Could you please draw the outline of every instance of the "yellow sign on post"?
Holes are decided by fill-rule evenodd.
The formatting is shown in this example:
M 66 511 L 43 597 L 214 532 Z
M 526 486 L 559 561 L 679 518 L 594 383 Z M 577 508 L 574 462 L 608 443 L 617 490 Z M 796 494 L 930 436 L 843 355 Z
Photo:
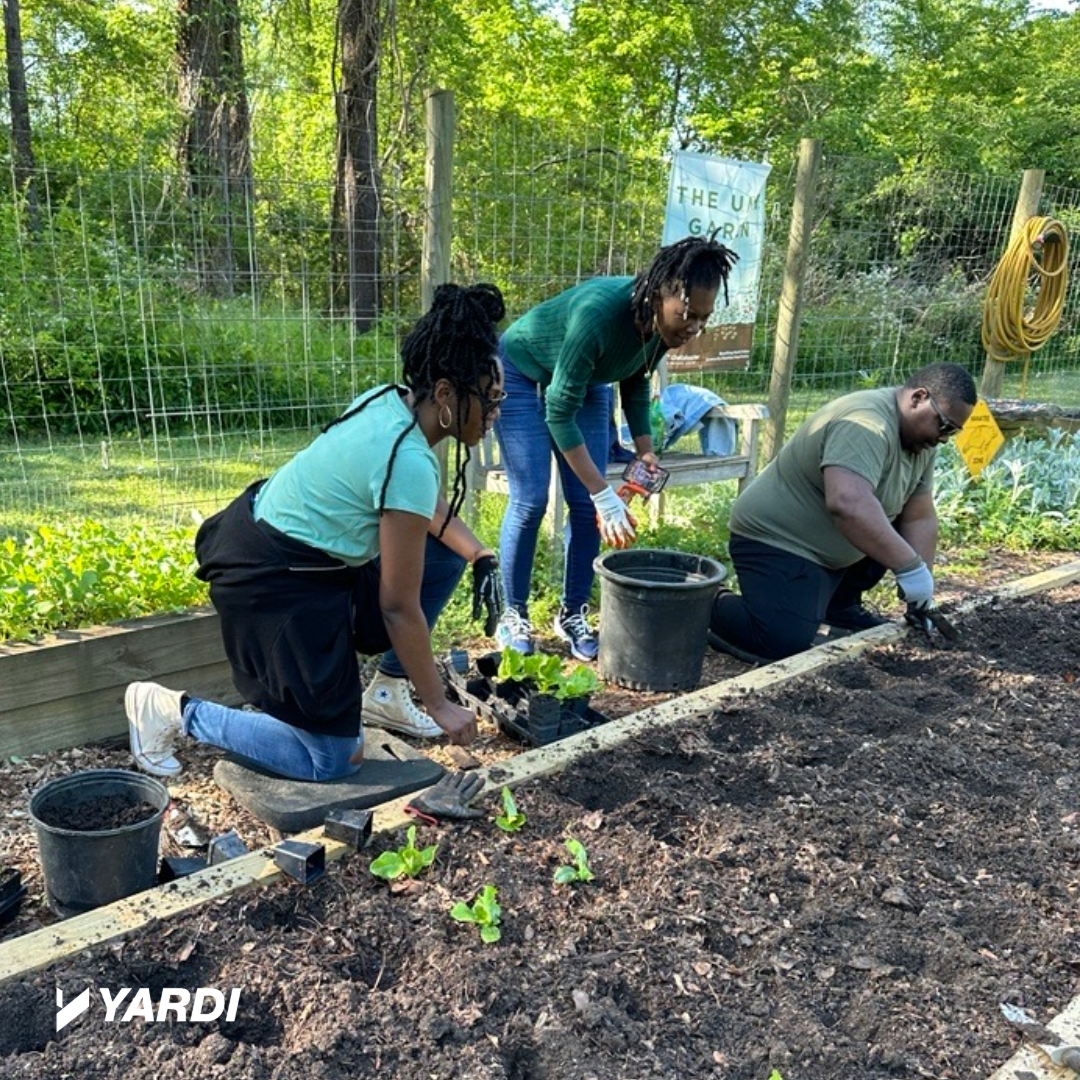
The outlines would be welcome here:
M 1005 442 L 1005 438 L 984 400 L 979 399 L 976 403 L 970 416 L 962 431 L 956 437 L 955 444 L 966 464 L 972 477 L 978 477 L 984 468 L 988 465 Z

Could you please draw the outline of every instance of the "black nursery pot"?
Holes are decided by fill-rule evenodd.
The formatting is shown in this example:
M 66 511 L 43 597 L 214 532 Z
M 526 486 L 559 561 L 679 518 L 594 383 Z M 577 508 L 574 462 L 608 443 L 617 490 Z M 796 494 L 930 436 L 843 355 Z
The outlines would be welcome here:
M 50 781 L 33 793 L 28 809 L 35 826 L 49 907 L 64 918 L 82 913 L 154 886 L 157 881 L 161 823 L 170 798 L 167 788 L 149 776 L 123 770 L 102 769 L 79 772 Z M 120 809 L 125 823 L 112 828 L 82 829 L 70 827 L 81 815 L 90 819 L 103 804 Z

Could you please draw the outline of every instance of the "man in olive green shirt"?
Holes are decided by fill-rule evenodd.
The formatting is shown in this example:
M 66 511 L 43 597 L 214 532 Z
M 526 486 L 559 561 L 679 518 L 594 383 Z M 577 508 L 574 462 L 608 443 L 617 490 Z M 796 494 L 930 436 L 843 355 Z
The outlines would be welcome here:
M 941 363 L 924 367 L 899 387 L 854 392 L 826 405 L 807 419 L 775 458 L 734 501 L 730 521 L 730 550 L 742 595 L 723 590 L 714 602 L 708 638 L 713 646 L 751 662 L 777 660 L 808 648 L 822 622 L 847 630 L 865 629 L 886 621 L 863 608 L 861 595 L 892 569 L 902 599 L 925 607 L 933 603 L 934 586 L 932 570 L 939 528 L 933 500 L 933 470 L 938 446 L 961 429 L 978 398 L 971 375 L 959 365 Z

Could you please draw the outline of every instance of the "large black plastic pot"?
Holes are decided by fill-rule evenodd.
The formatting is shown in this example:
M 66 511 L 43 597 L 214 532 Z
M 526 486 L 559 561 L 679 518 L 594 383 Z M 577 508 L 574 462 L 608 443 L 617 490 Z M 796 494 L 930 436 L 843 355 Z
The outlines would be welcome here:
M 595 560 L 594 567 L 600 579 L 599 672 L 603 678 L 629 688 L 654 691 L 693 690 L 700 681 L 711 605 L 727 572 L 723 565 L 708 557 L 673 551 L 641 548 L 606 552 Z
M 47 782 L 31 796 L 29 811 L 36 830 L 49 907 L 63 917 L 79 914 L 156 885 L 161 823 L 171 797 L 165 787 L 151 777 L 123 770 L 86 770 Z M 110 806 L 131 808 L 132 822 L 112 829 L 79 829 L 56 825 L 57 821 L 69 823 L 83 811 L 90 821 L 94 810 L 107 800 Z M 146 815 L 139 817 L 138 808 L 146 803 Z

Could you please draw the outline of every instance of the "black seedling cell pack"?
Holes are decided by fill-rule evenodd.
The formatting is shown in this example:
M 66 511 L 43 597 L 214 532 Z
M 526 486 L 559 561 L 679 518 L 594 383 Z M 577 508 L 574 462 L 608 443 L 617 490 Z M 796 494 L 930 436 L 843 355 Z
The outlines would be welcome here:
M 276 865 L 287 874 L 302 884 L 309 885 L 325 874 L 325 849 L 324 845 L 292 840 L 282 840 L 274 849 L 274 860 Z

